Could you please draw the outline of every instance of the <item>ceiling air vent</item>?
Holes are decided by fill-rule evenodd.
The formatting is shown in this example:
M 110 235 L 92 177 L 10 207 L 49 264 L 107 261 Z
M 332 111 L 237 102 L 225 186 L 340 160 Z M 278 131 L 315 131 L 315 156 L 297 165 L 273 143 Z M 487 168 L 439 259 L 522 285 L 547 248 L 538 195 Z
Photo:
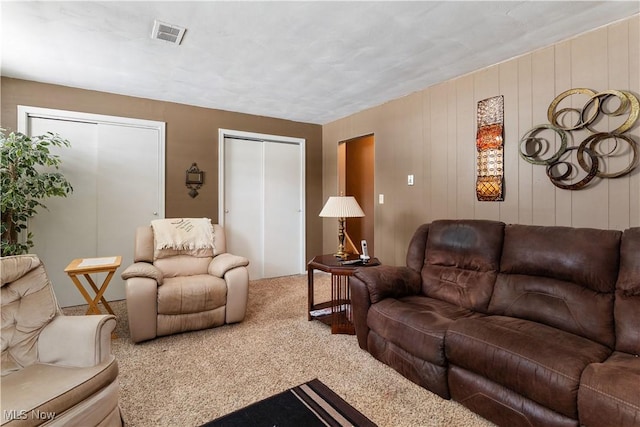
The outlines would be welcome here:
M 156 20 L 155 19 L 152 33 L 151 38 L 156 39 L 162 40 L 174 44 L 179 45 L 183 38 L 186 29 L 178 26 L 169 24 Z

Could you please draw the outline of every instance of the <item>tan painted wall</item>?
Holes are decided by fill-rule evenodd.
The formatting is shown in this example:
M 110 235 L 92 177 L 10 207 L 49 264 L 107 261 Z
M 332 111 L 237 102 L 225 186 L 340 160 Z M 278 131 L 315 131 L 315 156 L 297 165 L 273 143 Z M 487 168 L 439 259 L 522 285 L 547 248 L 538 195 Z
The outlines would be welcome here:
M 585 87 L 595 90 L 624 89 L 640 95 L 640 17 L 636 16 L 549 47 L 438 85 L 323 126 L 323 150 L 324 198 L 337 192 L 337 142 L 372 133 L 375 137 L 375 193 L 385 195 L 385 204 L 375 206 L 375 254 L 386 264 L 404 265 L 408 242 L 418 225 L 439 218 L 473 218 L 492 219 L 512 223 L 621 229 L 640 225 L 640 168 L 623 178 L 602 180 L 580 191 L 561 190 L 552 185 L 546 176 L 544 167 L 531 165 L 520 158 L 517 145 L 522 135 L 534 125 L 546 123 L 547 108 L 555 96 L 570 88 Z M 497 95 L 505 95 L 505 178 L 506 196 L 504 202 L 478 202 L 475 193 L 475 142 L 477 101 Z M 335 226 L 325 219 L 324 252 L 329 253 L 335 245 Z M 640 122 L 629 133 L 640 143 Z M 408 174 L 415 174 L 416 185 L 410 188 L 406 182 Z M 628 156 L 614 161 L 623 164 L 629 160 Z
M 320 160 L 322 156 L 322 126 L 271 118 L 118 95 L 2 77 L 1 82 L 1 106 L 0 127 L 14 131 L 17 126 L 17 105 L 23 105 L 161 121 L 166 122 L 166 193 L 165 216 L 170 217 L 209 217 L 217 223 L 218 217 L 218 129 L 221 128 L 302 138 L 306 138 L 306 176 L 307 258 L 311 258 L 322 251 L 322 223 L 317 214 L 322 209 L 322 168 Z M 196 161 L 199 168 L 205 171 L 205 184 L 196 198 L 191 198 L 184 183 L 185 171 Z

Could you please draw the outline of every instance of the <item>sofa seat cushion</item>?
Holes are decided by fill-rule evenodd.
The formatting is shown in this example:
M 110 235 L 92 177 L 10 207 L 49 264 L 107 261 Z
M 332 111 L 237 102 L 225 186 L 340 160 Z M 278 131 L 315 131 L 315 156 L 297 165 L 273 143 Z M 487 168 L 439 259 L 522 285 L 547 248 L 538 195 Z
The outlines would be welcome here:
M 115 382 L 118 374 L 118 367 L 115 359 L 112 355 L 107 361 L 91 367 L 81 368 L 36 363 L 2 378 L 2 387 L 1 404 L 3 412 L 2 421 L 3 426 L 11 417 L 25 425 L 35 425 L 38 416 L 46 418 L 54 413 L 58 416 L 65 411 L 84 401 L 88 397 Z M 25 420 L 18 420 L 24 416 Z
M 640 421 L 640 357 L 627 353 L 615 352 L 603 363 L 595 363 L 588 366 L 583 373 L 578 395 L 578 410 L 581 424 L 587 426 L 636 426 Z
M 446 361 L 444 353 L 444 338 L 446 330 L 454 320 L 466 317 L 476 317 L 481 315 L 468 310 L 443 301 L 423 296 L 411 296 L 398 299 L 388 298 L 372 305 L 367 317 L 368 327 L 386 340 L 396 345 L 411 354 L 423 360 L 442 366 L 446 366 Z
M 581 374 L 588 364 L 605 361 L 612 351 L 607 347 L 579 336 L 528 320 L 498 316 L 488 316 L 474 319 L 462 319 L 454 322 L 446 333 L 445 342 L 445 351 L 450 363 L 480 375 L 521 395 L 570 418 L 577 419 L 577 395 Z
M 206 274 L 165 278 L 163 286 L 158 287 L 158 314 L 164 314 L 168 315 L 196 313 L 212 310 L 225 305 L 227 292 L 226 283 L 223 279 Z

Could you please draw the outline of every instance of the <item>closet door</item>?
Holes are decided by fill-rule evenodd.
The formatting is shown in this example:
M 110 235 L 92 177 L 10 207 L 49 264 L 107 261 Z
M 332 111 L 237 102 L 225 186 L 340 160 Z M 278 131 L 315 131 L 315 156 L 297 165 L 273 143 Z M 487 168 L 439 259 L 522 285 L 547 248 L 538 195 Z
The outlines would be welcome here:
M 47 198 L 44 202 L 48 209 L 40 209 L 38 214 L 29 221 L 29 229 L 34 235 L 34 246 L 31 250 L 42 259 L 53 284 L 59 304 L 63 307 L 87 303 L 63 270 L 72 259 L 122 255 L 122 265 L 113 277 L 105 295 L 107 300 L 125 299 L 124 284 L 119 273 L 133 262 L 133 246 L 135 226 L 149 224 L 152 219 L 165 216 L 162 196 L 164 189 L 161 165 L 163 158 L 158 129 L 91 122 L 64 120 L 30 116 L 26 127 L 29 135 L 39 135 L 49 132 L 57 133 L 72 143 L 70 148 L 54 148 L 54 153 L 60 155 L 62 162 L 60 170 L 73 186 L 74 191 L 66 197 Z M 96 281 L 102 283 L 104 273 L 95 276 Z
M 300 196 L 301 192 L 300 172 L 300 148 L 297 144 L 264 142 L 264 162 L 265 168 L 264 191 L 264 240 L 265 244 L 264 259 L 264 277 L 276 277 L 294 274 L 299 272 L 299 266 L 304 253 L 298 246 L 301 239 L 302 212 Z
M 304 272 L 304 233 L 302 148 L 300 144 L 284 142 L 226 137 L 222 139 L 224 144 L 222 187 L 223 199 L 220 203 L 223 208 L 223 224 L 227 237 L 227 248 L 229 252 L 247 257 L 250 261 L 249 272 L 251 280 L 297 274 Z
M 152 220 L 161 216 L 161 193 L 164 189 L 159 182 L 159 155 L 157 130 L 153 129 L 105 124 L 98 124 L 99 146 L 96 171 L 98 177 L 96 206 L 97 220 L 97 242 L 96 253 L 100 256 L 123 255 L 123 269 L 133 262 L 133 237 L 137 226 L 150 224 Z
M 224 217 L 224 226 L 227 243 L 227 252 L 246 257 L 251 261 L 248 267 L 250 279 L 256 279 L 264 277 L 262 258 L 264 250 L 263 245 L 263 224 L 262 215 L 263 195 L 262 142 L 231 138 L 225 138 L 225 155 L 224 179 L 225 186 Z

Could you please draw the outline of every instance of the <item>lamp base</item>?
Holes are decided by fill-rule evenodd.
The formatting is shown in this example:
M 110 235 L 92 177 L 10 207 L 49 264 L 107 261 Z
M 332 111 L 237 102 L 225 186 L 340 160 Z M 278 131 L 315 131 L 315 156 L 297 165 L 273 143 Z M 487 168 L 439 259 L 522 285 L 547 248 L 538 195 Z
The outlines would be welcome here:
M 337 251 L 334 255 L 338 258 L 344 259 L 348 258 L 348 254 L 345 252 L 344 247 L 345 236 L 344 229 L 346 219 L 342 216 L 339 220 L 339 228 L 338 239 L 339 243 Z
M 349 254 L 343 251 L 340 251 L 336 253 L 333 255 L 337 258 L 343 259 L 343 260 L 348 258 Z

